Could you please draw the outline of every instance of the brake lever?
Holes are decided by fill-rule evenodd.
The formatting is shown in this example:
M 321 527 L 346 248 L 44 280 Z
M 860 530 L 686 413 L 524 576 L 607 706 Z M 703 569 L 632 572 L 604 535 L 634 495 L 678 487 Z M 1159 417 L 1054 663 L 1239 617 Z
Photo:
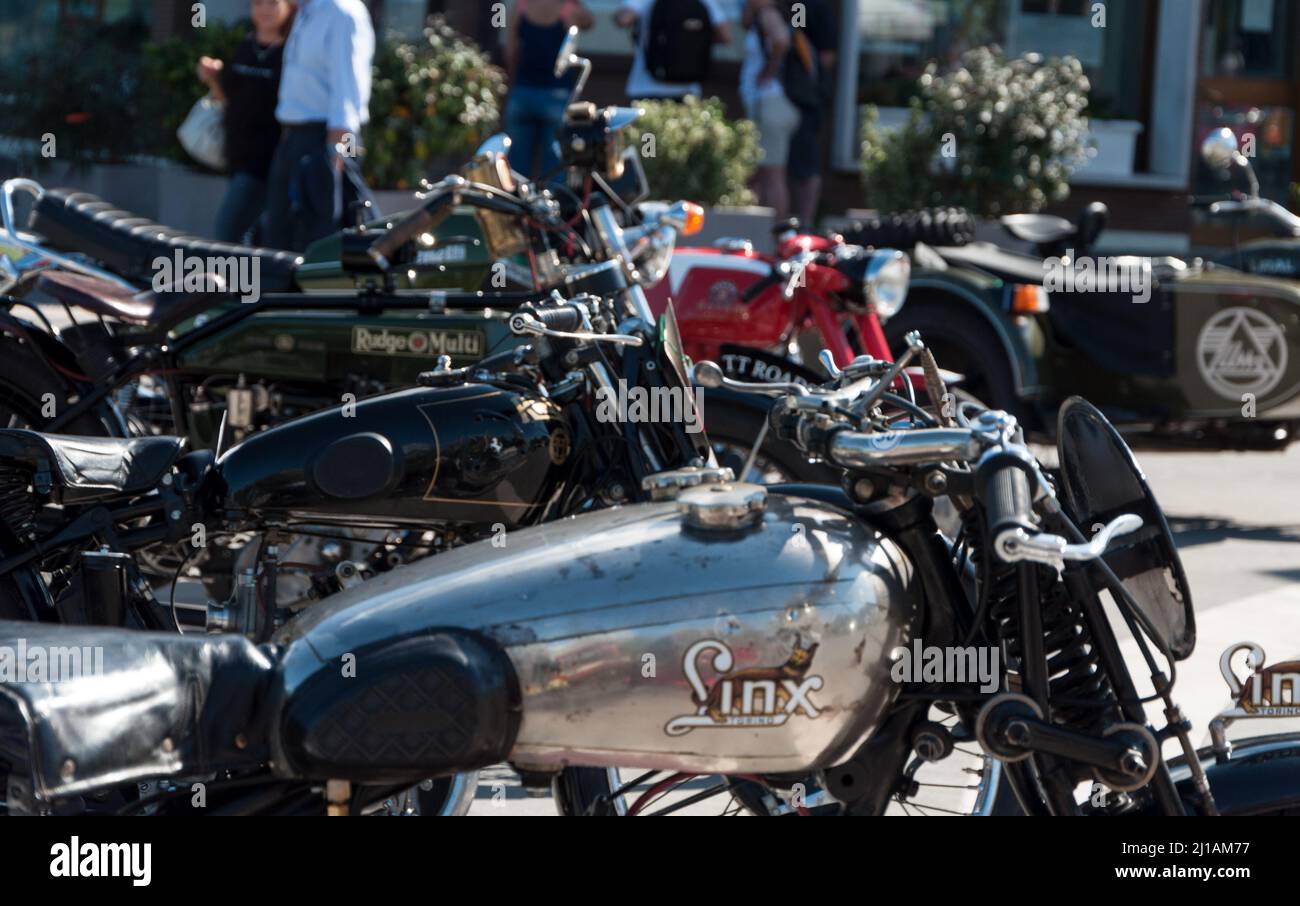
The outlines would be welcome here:
M 543 336 L 554 338 L 594 342 L 605 342 L 636 347 L 641 347 L 645 343 L 641 337 L 627 334 L 559 331 L 549 328 L 524 311 L 511 316 L 510 329 L 515 335 Z
M 1132 533 L 1143 526 L 1144 522 L 1139 515 L 1128 513 L 1116 517 L 1097 532 L 1092 539 L 1084 543 L 1070 544 L 1062 536 L 1045 533 L 1030 535 L 1021 528 L 1010 529 L 999 534 L 994 543 L 995 551 L 1004 562 L 1032 562 L 1060 568 L 1067 562 L 1081 562 L 1095 560 L 1103 556 L 1111 542 L 1117 536 Z

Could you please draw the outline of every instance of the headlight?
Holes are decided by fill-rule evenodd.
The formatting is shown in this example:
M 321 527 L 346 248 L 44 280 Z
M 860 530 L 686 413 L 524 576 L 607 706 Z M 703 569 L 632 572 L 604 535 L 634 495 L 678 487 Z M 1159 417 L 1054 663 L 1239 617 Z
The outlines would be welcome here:
M 895 315 L 901 308 L 906 298 L 908 283 L 910 276 L 910 261 L 904 252 L 891 249 L 879 249 L 874 252 L 863 279 L 863 295 L 875 308 L 877 315 L 882 322 Z
M 639 280 L 643 287 L 648 288 L 660 282 L 668 272 L 675 246 L 676 231 L 670 227 L 661 226 L 649 234 L 641 252 L 635 259 Z

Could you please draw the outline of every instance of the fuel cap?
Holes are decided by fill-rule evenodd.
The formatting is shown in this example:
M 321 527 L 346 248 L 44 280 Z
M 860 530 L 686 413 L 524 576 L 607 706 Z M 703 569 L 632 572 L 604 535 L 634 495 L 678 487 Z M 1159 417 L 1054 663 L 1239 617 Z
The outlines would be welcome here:
M 696 486 L 681 491 L 677 497 L 679 511 L 683 513 L 686 523 L 693 528 L 712 531 L 725 531 L 741 529 L 759 523 L 765 509 L 766 491 L 762 486 L 743 482 L 728 482 Z
M 642 488 L 650 493 L 651 499 L 656 501 L 674 499 L 682 490 L 703 485 L 712 485 L 734 481 L 734 473 L 729 467 L 686 467 L 678 469 L 651 474 L 642 479 Z

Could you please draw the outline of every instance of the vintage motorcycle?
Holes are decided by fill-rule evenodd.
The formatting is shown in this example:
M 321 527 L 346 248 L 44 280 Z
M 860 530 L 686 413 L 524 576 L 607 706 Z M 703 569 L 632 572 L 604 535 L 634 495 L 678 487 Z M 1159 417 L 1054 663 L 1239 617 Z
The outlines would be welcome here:
M 1036 248 L 1037 254 L 1018 253 L 984 241 L 955 246 L 914 246 L 915 274 L 955 269 L 982 273 L 994 283 L 989 292 L 960 294 L 910 291 L 907 307 L 883 326 L 887 341 L 895 345 L 911 330 L 920 330 L 943 362 L 966 377 L 963 386 L 989 404 L 1014 413 L 1028 431 L 1051 439 L 1058 407 L 1074 393 L 1095 402 L 1136 444 L 1197 449 L 1281 449 L 1290 443 L 1300 422 L 1300 286 L 1293 281 L 1196 260 L 1134 256 L 1092 256 L 1091 249 L 1106 225 L 1107 207 L 1097 202 L 1084 209 L 1076 224 L 1050 214 L 1005 215 L 1001 223 L 1011 236 Z
M 644 769 L 646 791 L 618 785 L 591 799 L 589 811 L 647 814 L 676 811 L 663 794 L 698 774 L 722 778 L 688 799 L 733 798 L 741 783 L 780 795 L 812 777 L 826 797 L 815 805 L 787 796 L 795 812 L 875 814 L 916 794 L 918 768 L 941 763 L 965 740 L 979 744 L 1029 814 L 1278 814 L 1300 805 L 1300 736 L 1273 737 L 1196 752 L 1173 696 L 1172 664 L 1190 653 L 1195 640 L 1190 594 L 1160 509 L 1127 447 L 1099 410 L 1073 399 L 1060 415 L 1060 479 L 1049 479 L 1008 414 L 966 403 L 953 417 L 925 411 L 888 389 L 924 348 L 915 336 L 895 364 L 860 357 L 823 386 L 734 386 L 732 390 L 780 393 L 771 415 L 776 435 L 835 465 L 843 487 L 757 487 L 705 469 L 672 470 L 647 483 L 674 498 L 605 510 L 512 533 L 506 547 L 484 541 L 397 569 L 343 592 L 289 621 L 266 647 L 236 635 L 202 637 L 0 622 L 0 647 L 27 652 L 84 645 L 96 675 L 48 682 L 16 677 L 0 684 L 0 749 L 10 813 L 50 813 L 79 798 L 124 813 L 191 813 L 192 782 L 204 783 L 207 814 L 357 813 L 427 777 L 507 760 L 531 771 Z M 1000 654 L 993 689 L 947 675 L 936 679 L 897 669 L 909 647 L 980 646 Z M 1139 641 L 1155 692 L 1143 696 L 1121 655 L 1099 594 L 1106 591 Z M 935 531 L 930 502 L 941 495 L 959 500 L 967 523 L 952 544 Z M 10 571 L 5 593 L 40 607 L 45 582 L 31 565 Z M 112 804 L 95 797 L 126 784 L 158 784 Z M 694 377 L 703 384 L 727 383 L 718 366 L 700 362 Z M 1153 730 L 1143 709 L 1161 705 L 1167 726 Z M 1166 761 L 1159 741 L 1178 740 L 1185 754 Z
M 1201 145 L 1201 157 L 1210 168 L 1223 174 L 1228 180 L 1240 173 L 1247 186 L 1245 192 L 1234 192 L 1232 198 L 1212 200 L 1197 200 L 1196 205 L 1210 221 L 1223 222 L 1233 227 L 1234 242 L 1231 251 L 1216 259 L 1221 263 L 1248 273 L 1300 280 L 1300 218 L 1279 203 L 1260 197 L 1258 180 L 1249 159 L 1239 151 L 1236 135 L 1230 128 L 1224 127 L 1210 132 Z M 1242 242 L 1238 240 L 1239 226 L 1252 221 L 1263 221 L 1274 236 Z
M 506 326 L 510 307 L 558 288 L 567 293 L 606 290 L 611 274 L 583 265 L 621 266 L 627 284 L 650 281 L 666 265 L 678 233 L 689 236 L 702 226 L 702 211 L 693 205 L 637 207 L 647 188 L 639 159 L 622 137 L 638 111 L 574 102 L 567 113 L 563 135 L 564 178 L 536 187 L 509 170 L 507 138 L 491 137 L 460 174 L 416 194 L 417 210 L 451 192 L 456 205 L 443 209 L 437 224 L 390 250 L 381 269 L 367 253 L 403 216 L 353 226 L 308 248 L 305 255 L 212 242 L 155 224 L 84 193 L 45 189 L 32 180 L 9 180 L 0 192 L 0 244 L 13 248 L 13 257 L 1 255 L 0 289 L 6 294 L 0 315 L 0 413 L 11 423 L 72 434 L 183 434 L 196 447 L 212 447 L 224 417 L 228 439 L 354 397 L 410 385 L 444 353 L 461 367 L 517 341 Z M 561 49 L 556 71 L 582 66 L 575 101 L 591 67 L 571 42 Z M 481 293 L 475 311 L 462 304 L 456 290 Z M 63 308 L 68 323 L 53 324 L 42 307 Z M 33 199 L 26 228 L 19 227 L 20 201 Z M 608 290 L 637 295 L 634 285 Z M 79 323 L 73 309 L 95 316 Z

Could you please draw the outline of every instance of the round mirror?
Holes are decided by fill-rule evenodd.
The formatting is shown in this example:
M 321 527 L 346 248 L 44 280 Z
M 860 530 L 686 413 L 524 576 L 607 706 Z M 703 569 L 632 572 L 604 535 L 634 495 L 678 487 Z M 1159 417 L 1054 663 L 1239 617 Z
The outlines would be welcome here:
M 577 50 L 579 29 L 575 26 L 570 26 L 557 55 L 554 70 L 555 77 L 560 78 L 572 66 Z
M 1238 144 L 1233 131 L 1225 126 L 1209 133 L 1204 140 L 1201 147 L 1201 156 L 1208 165 L 1216 169 L 1226 169 L 1233 164 L 1236 159 L 1238 151 Z

